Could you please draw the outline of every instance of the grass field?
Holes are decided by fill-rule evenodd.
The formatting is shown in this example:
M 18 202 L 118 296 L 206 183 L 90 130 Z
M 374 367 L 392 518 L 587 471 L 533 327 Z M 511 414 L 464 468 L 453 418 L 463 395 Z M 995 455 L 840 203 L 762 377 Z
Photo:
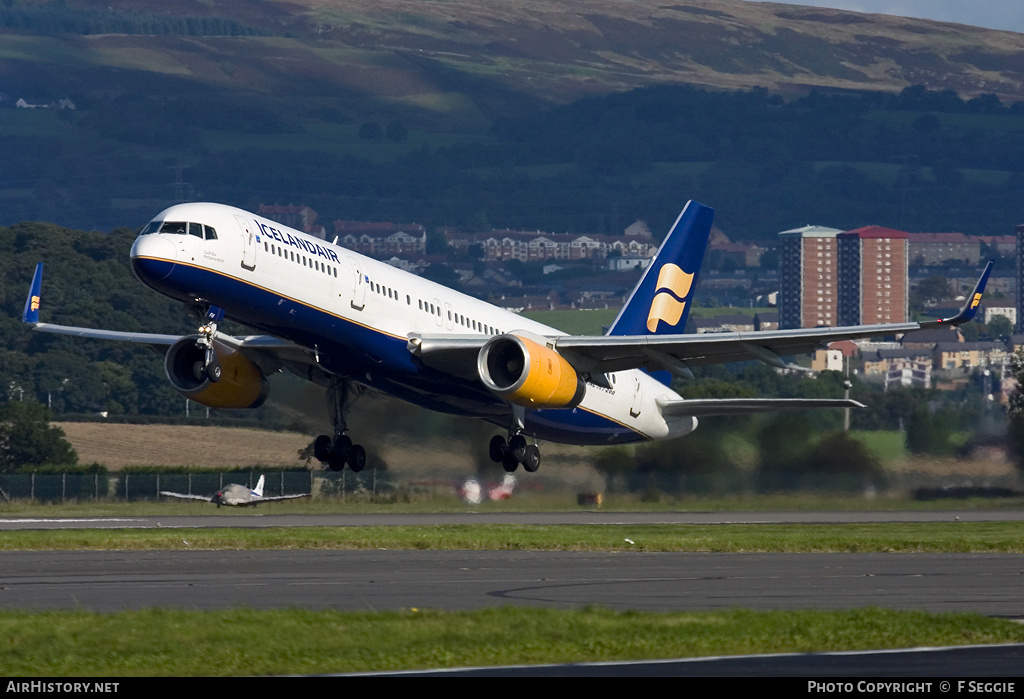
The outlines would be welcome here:
M 1017 642 L 1024 642 L 1024 625 L 971 614 L 931 614 L 873 609 L 833 612 L 757 612 L 740 610 L 704 613 L 637 613 L 591 609 L 572 611 L 503 607 L 476 611 L 451 613 L 412 609 L 397 612 L 263 611 L 244 609 L 210 612 L 159 609 L 109 614 L 83 612 L 0 612 L 0 666 L 7 677 L 253 676 L 382 671 L 412 669 L 653 659 L 755 653 L 807 652 Z
M 587 525 L 469 525 L 189 529 L 85 529 L 0 531 L 0 551 L 31 550 L 372 550 L 476 550 L 521 551 L 525 550 L 678 552 L 855 553 L 877 552 L 896 553 L 1024 553 L 1019 522 L 949 522 L 937 523 L 905 523 L 895 527 L 889 523 L 847 524 Z

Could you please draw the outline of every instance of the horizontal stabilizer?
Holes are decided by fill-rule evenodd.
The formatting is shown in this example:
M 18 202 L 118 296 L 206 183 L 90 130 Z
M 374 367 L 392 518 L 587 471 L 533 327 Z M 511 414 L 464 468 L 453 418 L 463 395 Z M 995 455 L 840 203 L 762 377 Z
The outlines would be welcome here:
M 815 399 L 735 398 L 733 399 L 678 399 L 658 400 L 658 406 L 664 416 L 692 416 L 696 417 L 734 415 L 786 411 L 866 407 L 861 403 L 851 399 Z

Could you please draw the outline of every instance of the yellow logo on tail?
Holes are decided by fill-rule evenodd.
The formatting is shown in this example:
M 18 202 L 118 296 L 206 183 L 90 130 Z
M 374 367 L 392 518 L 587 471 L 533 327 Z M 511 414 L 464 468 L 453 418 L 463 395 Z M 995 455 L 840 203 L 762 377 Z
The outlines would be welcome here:
M 647 328 L 651 333 L 656 332 L 658 321 L 662 321 L 674 326 L 680 321 L 686 306 L 686 297 L 689 293 L 695 274 L 684 272 L 679 266 L 670 263 L 663 266 L 659 273 L 655 295 L 650 310 L 647 322 Z
M 30 309 L 33 313 L 38 310 L 40 306 L 40 297 L 36 295 L 31 296 Z

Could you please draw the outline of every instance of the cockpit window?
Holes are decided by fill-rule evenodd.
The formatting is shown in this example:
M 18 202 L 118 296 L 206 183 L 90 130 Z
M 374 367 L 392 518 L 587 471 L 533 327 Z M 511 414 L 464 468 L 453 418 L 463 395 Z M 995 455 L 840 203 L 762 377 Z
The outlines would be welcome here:
M 140 235 L 156 233 L 184 235 L 189 234 L 202 239 L 211 240 L 217 240 L 217 235 L 216 230 L 212 227 L 207 225 L 191 222 L 168 222 L 155 220 L 150 222 L 141 230 Z
M 185 235 L 187 232 L 187 228 L 188 224 L 185 222 L 173 222 L 165 221 L 162 225 L 159 232 L 165 234 L 174 234 Z

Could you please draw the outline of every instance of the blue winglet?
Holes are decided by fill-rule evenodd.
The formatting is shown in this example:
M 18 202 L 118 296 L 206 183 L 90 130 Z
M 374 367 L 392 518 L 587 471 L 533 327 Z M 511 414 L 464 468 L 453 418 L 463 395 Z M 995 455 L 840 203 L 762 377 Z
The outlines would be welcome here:
M 43 268 L 43 263 L 39 262 L 36 267 L 29 294 L 26 300 L 23 313 L 23 322 L 36 325 L 39 321 L 39 311 L 41 296 L 41 284 Z
M 967 300 L 962 310 L 956 315 L 950 318 L 938 320 L 938 323 L 957 326 L 970 321 L 974 318 L 983 295 L 986 285 L 994 264 L 994 260 L 990 260 L 978 281 L 974 290 Z

